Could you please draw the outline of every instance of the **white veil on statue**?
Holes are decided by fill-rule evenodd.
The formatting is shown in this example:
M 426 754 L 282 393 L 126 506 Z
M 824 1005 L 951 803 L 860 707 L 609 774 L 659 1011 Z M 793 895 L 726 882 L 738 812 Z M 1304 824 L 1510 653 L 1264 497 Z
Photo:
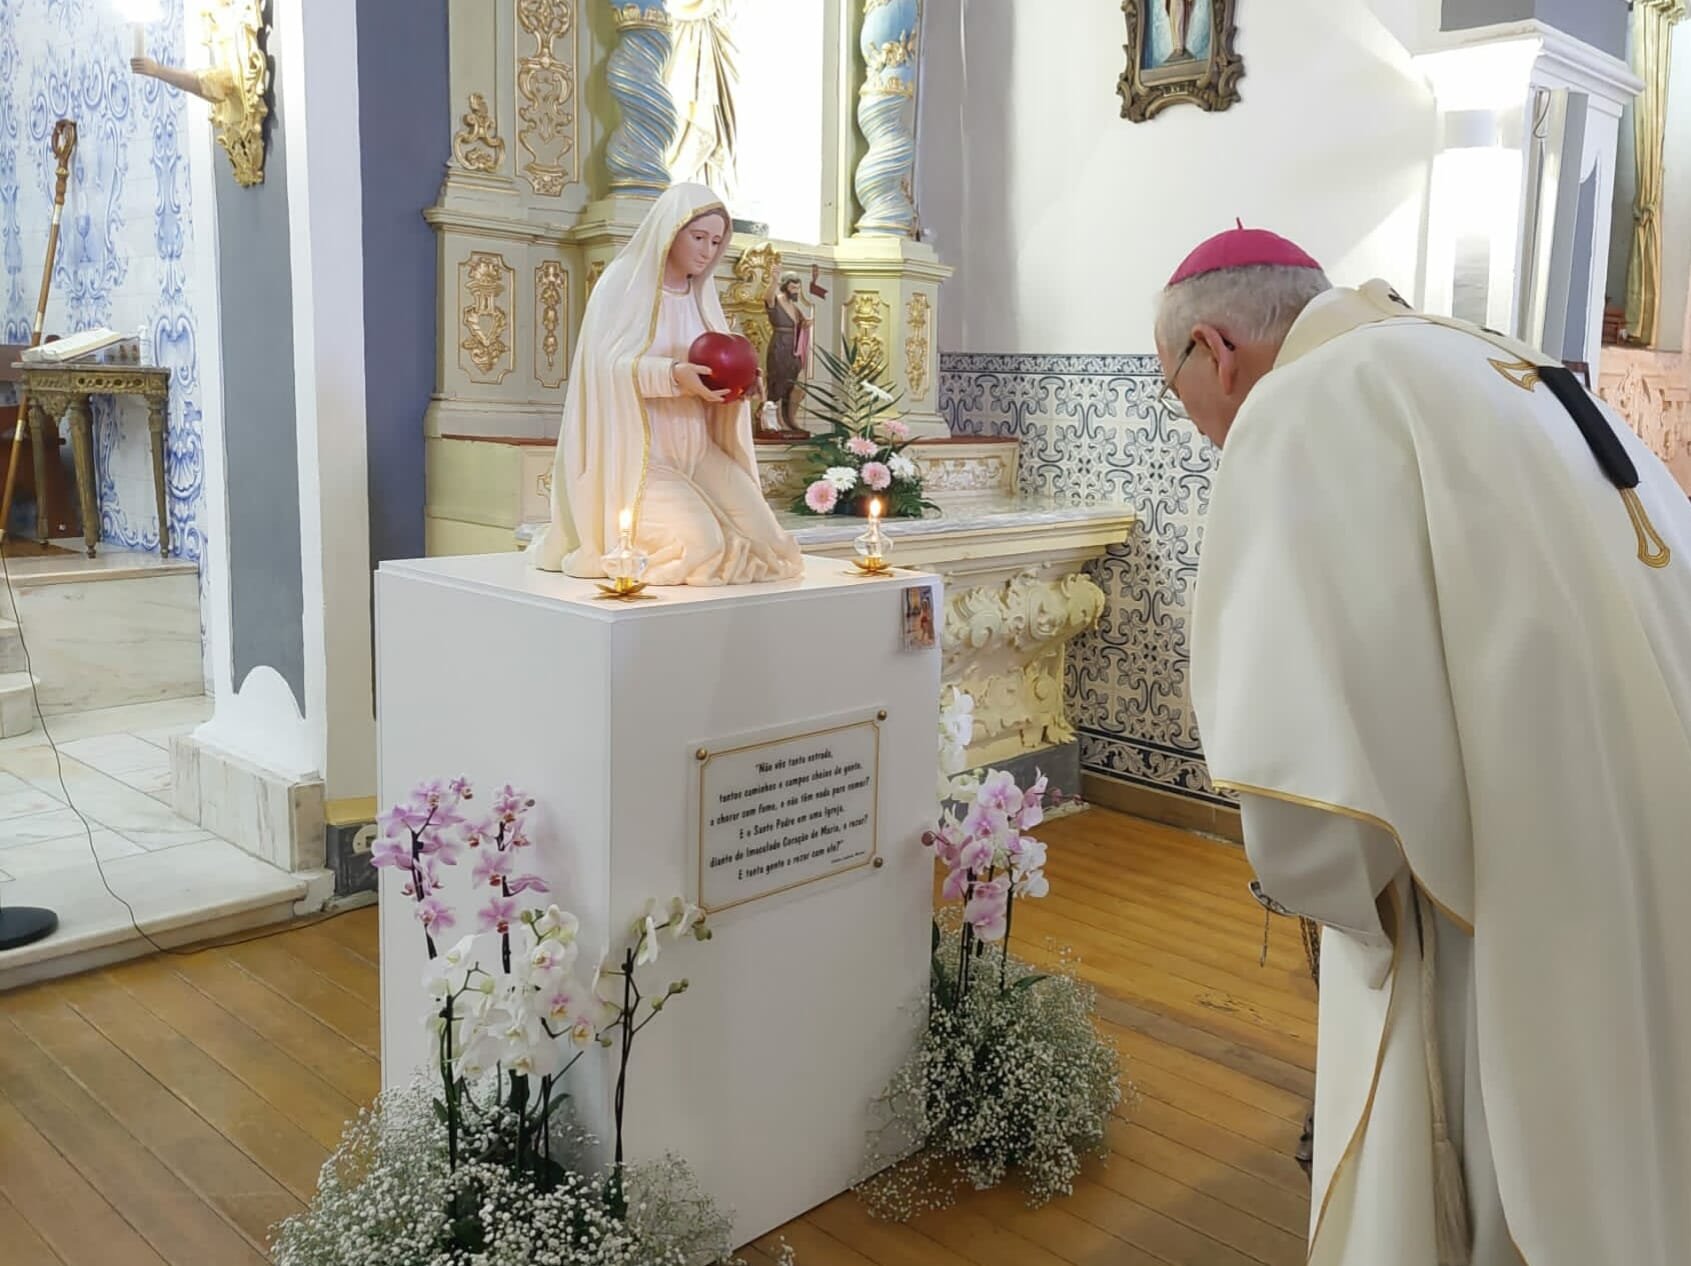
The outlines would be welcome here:
M 637 532 L 651 442 L 650 422 L 638 385 L 638 367 L 654 341 L 662 298 L 664 269 L 675 238 L 686 225 L 713 209 L 731 224 L 728 210 L 710 189 L 700 184 L 675 184 L 659 197 L 631 240 L 601 275 L 587 303 L 572 364 L 551 484 L 551 522 L 530 545 L 529 560 L 534 567 L 590 578 L 603 576 L 602 556 L 617 543 L 621 510 L 632 508 Z M 711 441 L 757 481 L 757 469 L 749 405 L 745 399 L 714 406 L 703 403 Z M 721 247 L 707 269 L 692 279 L 692 291 L 707 330 L 729 332 L 713 276 L 732 235 L 725 231 Z

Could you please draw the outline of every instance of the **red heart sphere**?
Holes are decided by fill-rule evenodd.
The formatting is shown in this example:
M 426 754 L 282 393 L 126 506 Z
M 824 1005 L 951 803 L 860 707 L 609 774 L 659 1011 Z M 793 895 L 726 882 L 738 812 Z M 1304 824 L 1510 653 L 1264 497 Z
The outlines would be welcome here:
M 687 354 L 687 362 L 705 367 L 704 384 L 711 389 L 725 392 L 727 401 L 739 400 L 750 391 L 757 379 L 759 370 L 756 349 L 749 339 L 740 334 L 710 331 L 700 335 L 691 345 Z

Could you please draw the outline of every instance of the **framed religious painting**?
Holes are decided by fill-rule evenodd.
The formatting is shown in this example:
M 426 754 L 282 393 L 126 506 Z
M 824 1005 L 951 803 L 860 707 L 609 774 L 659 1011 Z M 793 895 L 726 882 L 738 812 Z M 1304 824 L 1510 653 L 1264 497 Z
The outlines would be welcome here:
M 1122 0 L 1126 26 L 1126 66 L 1118 81 L 1122 117 L 1142 123 L 1169 106 L 1187 102 L 1207 111 L 1223 111 L 1240 99 L 1237 85 L 1244 73 L 1242 61 L 1235 51 L 1234 0 Z

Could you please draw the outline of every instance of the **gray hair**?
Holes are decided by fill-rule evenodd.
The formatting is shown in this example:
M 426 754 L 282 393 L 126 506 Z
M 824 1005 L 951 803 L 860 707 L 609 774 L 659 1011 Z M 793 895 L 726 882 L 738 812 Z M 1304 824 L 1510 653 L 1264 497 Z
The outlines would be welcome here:
M 1225 331 L 1235 342 L 1280 344 L 1308 303 L 1332 287 L 1324 273 L 1318 269 L 1274 265 L 1231 268 L 1205 273 L 1165 289 L 1159 299 L 1154 335 L 1160 348 L 1179 351 L 1197 324 L 1212 324 Z

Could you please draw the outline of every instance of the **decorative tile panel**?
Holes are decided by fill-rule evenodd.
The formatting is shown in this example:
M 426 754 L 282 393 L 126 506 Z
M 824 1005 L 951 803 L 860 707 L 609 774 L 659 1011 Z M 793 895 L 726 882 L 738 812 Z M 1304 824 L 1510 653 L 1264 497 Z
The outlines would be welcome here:
M 1082 502 L 1127 502 L 1139 512 L 1133 539 L 1111 551 L 1090 569 L 1107 600 L 1099 627 L 1074 641 L 1069 655 L 1067 689 L 1080 737 L 1083 766 L 1088 772 L 1215 804 L 1231 804 L 1208 780 L 1189 697 L 1189 624 L 1204 516 L 1207 511 L 1216 453 L 1188 422 L 1154 403 L 1162 383 L 1157 359 L 1151 355 L 1057 355 L 950 353 L 940 356 L 939 408 L 955 435 L 1009 435 L 1019 439 L 1021 492 Z
M 80 135 L 64 214 L 47 323 L 50 331 L 65 334 L 105 325 L 130 335 L 147 326 L 157 363 L 173 370 L 166 444 L 166 479 L 171 535 L 180 556 L 197 560 L 203 554 L 203 457 L 196 315 L 188 265 L 193 226 L 184 96 L 154 79 L 138 79 L 129 72 L 132 32 L 107 0 L 0 0 L 0 342 L 28 342 L 51 217 L 53 173 L 48 137 L 58 117 L 76 119 Z M 145 408 L 137 402 L 95 402 L 96 470 L 102 541 L 124 549 L 159 549 Z M 161 19 L 147 27 L 147 53 L 163 63 L 181 65 L 185 59 L 185 0 L 164 0 Z

